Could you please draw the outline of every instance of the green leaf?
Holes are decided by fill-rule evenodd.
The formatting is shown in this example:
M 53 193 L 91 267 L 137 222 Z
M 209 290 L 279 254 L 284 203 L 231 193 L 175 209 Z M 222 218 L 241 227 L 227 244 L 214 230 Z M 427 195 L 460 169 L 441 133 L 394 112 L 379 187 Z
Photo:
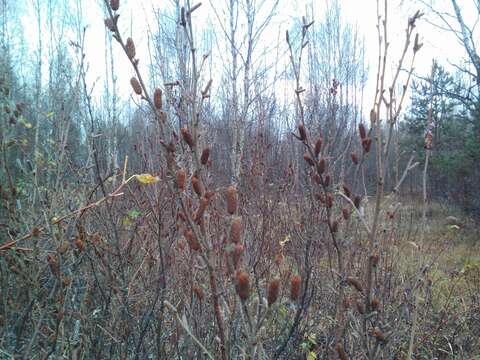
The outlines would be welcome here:
M 134 219 L 140 216 L 141 216 L 141 212 L 135 209 L 128 211 L 128 215 L 129 217 Z
M 317 358 L 317 354 L 314 352 L 312 351 L 308 353 L 307 356 L 307 360 L 316 360 Z

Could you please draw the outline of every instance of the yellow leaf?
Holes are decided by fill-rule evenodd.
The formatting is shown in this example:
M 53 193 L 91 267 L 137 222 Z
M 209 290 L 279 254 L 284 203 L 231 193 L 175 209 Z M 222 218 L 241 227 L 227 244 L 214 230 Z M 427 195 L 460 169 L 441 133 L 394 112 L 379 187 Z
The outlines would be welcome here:
M 23 125 L 28 129 L 31 129 L 32 128 L 32 124 L 28 122 Z
M 307 360 L 313 360 L 317 359 L 317 354 L 315 352 L 311 351 L 312 352 L 309 352 L 307 356 Z
M 155 183 L 159 181 L 159 177 L 155 177 L 150 174 L 139 174 L 141 175 L 136 175 L 137 180 L 141 183 L 144 184 L 151 184 Z
M 284 239 L 279 242 L 280 246 L 282 246 L 282 247 L 291 240 L 291 236 L 288 234 L 287 234 Z
M 419 248 L 419 247 L 416 243 L 412 241 L 408 241 L 409 244 L 418 250 Z

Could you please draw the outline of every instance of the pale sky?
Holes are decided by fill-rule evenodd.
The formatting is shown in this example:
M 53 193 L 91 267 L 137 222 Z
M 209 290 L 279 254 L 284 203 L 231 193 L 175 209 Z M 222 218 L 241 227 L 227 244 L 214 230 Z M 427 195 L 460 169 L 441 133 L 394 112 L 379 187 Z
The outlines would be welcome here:
M 89 65 L 88 80 L 91 86 L 95 82 L 96 92 L 101 93 L 103 88 L 102 82 L 105 76 L 105 32 L 102 0 L 81 0 L 85 24 L 88 26 L 86 36 L 86 58 Z M 120 27 L 125 39 L 131 35 L 135 42 L 138 56 L 144 65 L 148 59 L 147 28 L 155 29 L 154 13 L 152 9 L 168 6 L 170 2 L 166 0 L 120 0 Z M 346 20 L 351 23 L 357 25 L 360 33 L 365 39 L 366 52 L 370 70 L 366 91 L 366 102 L 373 94 L 375 83 L 375 70 L 377 65 L 378 45 L 376 25 L 376 0 L 339 0 Z M 453 35 L 436 29 L 425 21 L 420 21 L 417 27 L 424 46 L 418 56 L 416 64 L 416 72 L 423 75 L 428 74 L 433 58 L 437 58 L 441 64 L 449 68 L 448 61 L 457 62 L 465 54 Z M 415 0 L 390 0 L 389 21 L 392 69 L 403 45 L 404 33 L 408 17 L 421 7 Z M 283 34 L 291 27 L 294 18 L 304 16 L 306 0 L 280 0 L 278 16 L 264 35 L 266 41 L 276 42 L 279 33 Z M 121 51 L 115 40 L 113 44 L 118 81 L 122 97 L 126 98 L 130 95 L 129 80 L 133 72 L 125 56 Z M 202 0 L 202 5 L 194 14 L 194 23 L 199 28 L 208 21 L 217 22 L 210 4 L 225 3 L 218 0 Z M 34 26 L 31 26 L 31 16 L 24 18 L 26 36 L 34 45 L 38 38 Z M 314 8 L 319 10 L 315 15 L 320 18 L 326 0 L 314 0 Z M 451 10 L 450 0 L 436 1 L 447 10 Z M 463 7 L 468 20 L 473 20 L 472 10 Z M 426 14 L 427 18 L 434 21 L 433 14 Z M 472 0 L 461 0 L 458 2 L 466 4 Z M 146 74 L 145 67 L 142 71 Z M 469 14 L 472 18 L 468 19 Z

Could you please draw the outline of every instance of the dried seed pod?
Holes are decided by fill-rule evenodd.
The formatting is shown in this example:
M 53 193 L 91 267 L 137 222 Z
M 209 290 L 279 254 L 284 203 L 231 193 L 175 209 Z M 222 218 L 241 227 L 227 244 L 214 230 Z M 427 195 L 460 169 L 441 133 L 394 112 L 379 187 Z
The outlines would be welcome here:
M 177 188 L 181 191 L 183 191 L 185 187 L 186 175 L 186 170 L 182 169 L 179 169 L 177 173 L 176 180 L 177 184 Z
M 119 0 L 110 0 L 110 6 L 113 11 L 117 11 L 119 8 Z
M 299 137 L 301 141 L 305 141 L 307 139 L 307 135 L 306 130 L 304 124 L 299 124 L 298 127 L 299 133 Z
M 243 271 L 241 271 L 236 273 L 236 291 L 240 298 L 243 302 L 247 300 L 250 294 L 249 281 L 249 277 L 247 273 Z
M 330 185 L 331 181 L 331 176 L 328 174 L 327 174 L 324 179 L 324 186 L 327 187 Z
M 356 278 L 352 276 L 348 276 L 346 279 L 347 283 L 355 288 L 357 291 L 362 292 L 363 292 L 363 288 L 361 282 Z
M 137 95 L 141 95 L 142 93 L 142 88 L 138 80 L 134 77 L 132 77 L 130 81 L 132 87 L 134 91 Z
M 202 196 L 203 191 L 202 186 L 200 181 L 196 176 L 192 176 L 191 182 L 192 184 L 192 186 L 195 192 L 199 197 Z
M 362 141 L 366 138 L 366 129 L 363 123 L 359 123 L 359 134 Z
M 116 31 L 115 30 L 115 25 L 112 19 L 110 18 L 106 18 L 104 21 L 105 26 L 112 32 Z
M 326 204 L 328 208 L 332 208 L 333 206 L 333 196 L 329 193 L 328 192 L 326 199 Z
M 321 137 L 319 137 L 316 142 L 315 145 L 315 155 L 318 156 L 320 154 L 323 141 Z
M 279 279 L 274 279 L 269 283 L 267 292 L 267 296 L 268 306 L 270 306 L 275 303 L 278 297 L 279 293 L 280 283 Z
M 320 185 L 321 183 L 321 178 L 316 172 L 313 176 L 313 180 L 318 184 Z
M 311 166 L 314 166 L 315 164 L 315 163 L 306 152 L 303 157 L 306 162 Z
M 230 240 L 231 242 L 236 244 L 240 243 L 242 232 L 242 218 L 240 217 L 235 217 L 232 222 L 231 224 L 230 235 Z
M 323 174 L 325 172 L 326 166 L 326 160 L 323 158 L 322 157 L 319 161 L 318 166 L 318 170 L 320 174 Z
M 377 310 L 380 306 L 380 300 L 377 298 L 375 298 L 371 300 L 371 307 L 373 310 Z
M 154 102 L 155 108 L 159 110 L 162 109 L 162 91 L 160 88 L 156 88 L 154 92 Z
M 372 333 L 372 336 L 376 338 L 379 342 L 384 342 L 386 338 L 382 331 L 377 327 L 375 327 Z
M 136 54 L 135 44 L 134 44 L 133 40 L 129 37 L 126 42 L 126 52 L 129 59 L 134 59 Z
M 233 214 L 236 212 L 237 208 L 237 188 L 234 186 L 230 186 L 226 189 L 225 194 L 225 198 L 227 206 L 227 210 L 229 214 Z
M 183 127 L 181 130 L 181 134 L 183 139 L 188 145 L 190 148 L 191 150 L 194 146 L 194 142 L 192 136 L 186 127 Z
M 292 301 L 296 301 L 299 299 L 301 287 L 301 280 L 300 276 L 296 275 L 291 278 L 290 291 L 290 298 Z
M 357 153 L 352 152 L 351 154 L 351 158 L 352 162 L 356 165 L 358 165 L 359 160 L 357 155 L 355 154 Z
M 336 346 L 336 351 L 338 355 L 340 360 L 348 360 L 348 357 L 344 349 L 343 345 L 339 342 Z
M 345 220 L 348 220 L 350 216 L 350 212 L 347 208 L 343 207 L 345 208 L 342 208 L 342 215 Z
M 192 289 L 197 298 L 200 302 L 203 301 L 203 300 L 205 296 L 203 289 L 198 285 L 197 284 L 193 284 Z
M 357 195 L 357 196 L 354 197 L 354 204 L 357 209 L 359 209 L 361 204 L 361 197 Z
M 12 125 L 16 124 L 17 120 L 16 117 L 12 116 L 10 116 L 9 120 L 9 124 Z
M 240 262 L 242 256 L 244 251 L 244 246 L 241 244 L 236 244 L 233 249 L 231 254 L 233 266 L 234 266 L 234 269 L 238 269 Z
M 202 165 L 206 165 L 208 162 L 210 152 L 210 148 L 206 147 L 208 148 L 203 149 L 200 160 Z

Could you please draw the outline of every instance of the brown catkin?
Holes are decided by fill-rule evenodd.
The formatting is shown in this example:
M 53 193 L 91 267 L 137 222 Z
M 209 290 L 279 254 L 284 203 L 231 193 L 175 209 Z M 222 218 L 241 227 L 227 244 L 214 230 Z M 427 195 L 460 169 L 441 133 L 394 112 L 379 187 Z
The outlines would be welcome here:
M 362 141 L 366 138 L 366 131 L 365 127 L 363 123 L 359 123 L 359 134 Z
M 376 121 L 376 113 L 374 109 L 373 108 L 370 112 L 370 120 L 371 124 L 374 124 Z
M 60 267 L 57 260 L 55 256 L 51 254 L 49 254 L 47 258 L 48 263 L 53 274 L 57 276 L 58 276 L 60 271 Z
M 132 77 L 130 81 L 132 87 L 134 91 L 137 95 L 141 95 L 142 93 L 142 88 L 138 80 L 134 77 Z
M 348 276 L 346 280 L 348 284 L 354 287 L 357 291 L 362 292 L 363 292 L 363 288 L 361 282 L 356 278 L 352 276 Z
M 126 52 L 129 59 L 134 59 L 136 52 L 135 45 L 132 39 L 129 37 L 126 42 Z
M 380 342 L 384 342 L 385 340 L 385 336 L 382 332 L 378 327 L 375 327 L 372 333 L 373 337 L 374 337 Z
M 345 220 L 348 220 L 350 216 L 350 212 L 347 208 L 343 207 L 345 208 L 342 208 L 342 215 Z
M 239 296 L 242 301 L 246 301 L 250 295 L 249 278 L 248 274 L 243 271 L 241 271 L 236 273 L 236 290 Z
M 203 149 L 200 160 L 202 165 L 206 165 L 208 162 L 209 157 L 210 153 L 210 147 L 209 149 L 208 147 Z
M 376 298 L 375 298 L 371 300 L 371 307 L 373 310 L 377 310 L 379 308 L 380 304 L 380 300 Z
M 354 204 L 357 209 L 361 208 L 360 207 L 361 201 L 361 197 L 357 195 L 357 196 L 354 197 Z
M 156 88 L 154 92 L 154 102 L 155 108 L 159 110 L 162 109 L 162 91 L 160 88 Z
M 364 313 L 365 315 L 365 308 L 363 302 L 356 298 L 354 301 L 355 303 L 356 308 L 359 313 L 363 315 Z
M 306 162 L 311 166 L 314 166 L 315 164 L 315 163 L 308 154 L 305 153 L 303 157 Z
M 336 350 L 340 360 L 348 360 L 348 357 L 346 353 L 342 344 L 341 343 L 337 343 L 336 348 Z
M 362 140 L 362 146 L 364 150 L 365 153 L 369 153 L 371 148 L 372 140 L 371 138 L 366 138 Z
M 182 169 L 179 169 L 177 173 L 176 180 L 177 184 L 177 188 L 181 191 L 183 191 L 185 187 L 186 175 L 186 170 Z
M 196 251 L 200 250 L 200 244 L 193 231 L 189 229 L 184 231 L 184 236 L 186 239 L 188 243 L 190 248 L 192 251 Z
M 334 220 L 331 224 L 330 228 L 332 232 L 333 233 L 334 233 L 338 232 L 338 228 L 339 224 L 337 220 Z
M 209 203 L 209 199 L 205 197 L 201 197 L 199 207 L 195 215 L 195 220 L 199 225 L 202 221 L 202 219 L 206 209 L 207 209 Z
M 320 185 L 321 183 L 321 178 L 316 172 L 313 176 L 313 180 L 318 184 Z
M 229 214 L 233 214 L 236 212 L 237 208 L 237 190 L 235 186 L 230 186 L 226 189 L 225 194 L 225 198 L 227 206 L 227 210 Z
M 195 192 L 198 196 L 202 196 L 203 190 L 200 181 L 196 176 L 192 176 L 191 182 L 192 184 L 192 186 Z
M 279 293 L 280 283 L 279 279 L 274 279 L 269 283 L 267 292 L 267 296 L 268 306 L 270 306 L 275 303 L 278 297 Z
M 75 240 L 75 244 L 77 248 L 80 251 L 78 252 L 83 252 L 85 249 L 85 244 L 80 237 L 77 237 Z
M 105 26 L 112 32 L 116 31 L 115 30 L 115 25 L 112 19 L 110 18 L 106 18 L 104 21 Z
M 195 284 L 192 287 L 192 289 L 197 298 L 200 302 L 204 300 L 205 295 L 203 290 L 199 285 Z
M 324 158 L 323 158 L 319 160 L 318 169 L 319 173 L 322 174 L 325 172 L 326 166 L 326 162 Z
M 299 136 L 300 140 L 305 141 L 307 139 L 307 135 L 305 127 L 303 124 L 299 124 L 298 127 L 299 132 Z
M 192 136 L 186 127 L 183 127 L 181 130 L 181 134 L 183 139 L 191 149 L 194 147 L 194 142 Z
M 230 240 L 231 242 L 236 244 L 240 243 L 241 239 L 242 231 L 242 218 L 240 217 L 235 217 L 232 222 L 231 224 L 230 235 Z
M 371 266 L 376 267 L 378 264 L 379 260 L 379 256 L 377 255 L 371 255 L 370 258 Z
M 357 155 L 355 154 L 357 153 L 352 152 L 351 154 L 351 158 L 352 162 L 356 165 L 358 165 L 359 160 Z
M 113 11 L 117 11 L 119 8 L 119 2 L 121 1 L 117 0 L 110 0 L 110 6 Z
M 296 301 L 299 299 L 301 287 L 301 277 L 297 275 L 296 275 L 291 278 L 290 289 L 290 298 L 292 301 Z
M 234 269 L 238 269 L 244 250 L 244 246 L 241 244 L 236 244 L 233 249 L 231 254 L 233 263 Z
M 320 153 L 323 141 L 322 138 L 319 137 L 316 142 L 315 145 L 314 152 L 315 150 L 315 154 L 317 157 Z
M 326 199 L 326 204 L 328 208 L 332 208 L 333 204 L 333 196 L 329 193 L 328 192 Z
M 327 187 L 330 185 L 331 181 L 331 176 L 328 174 L 327 174 L 324 179 L 324 186 Z

